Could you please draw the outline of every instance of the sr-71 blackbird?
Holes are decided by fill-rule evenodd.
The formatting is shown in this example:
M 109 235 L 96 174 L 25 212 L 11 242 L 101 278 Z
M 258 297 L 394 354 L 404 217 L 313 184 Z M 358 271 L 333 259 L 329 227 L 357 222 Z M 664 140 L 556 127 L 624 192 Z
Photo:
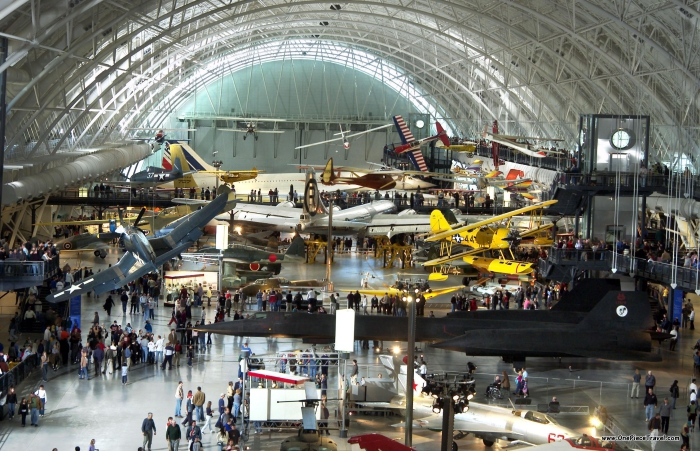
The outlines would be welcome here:
M 445 318 L 417 318 L 416 337 L 417 342 L 432 342 L 434 347 L 465 352 L 469 355 L 502 356 L 506 361 L 523 362 L 526 357 L 584 357 L 620 360 L 660 361 L 660 355 L 651 352 L 651 340 L 661 338 L 649 330 L 654 324 L 646 292 L 620 291 L 620 286 L 588 278 L 585 284 L 579 286 L 550 310 L 533 310 L 478 311 Z M 310 343 L 327 343 L 335 340 L 335 317 L 331 315 L 314 315 L 280 312 L 257 312 L 249 319 L 203 326 L 197 330 L 228 335 L 259 337 L 280 337 L 301 338 Z M 381 315 L 358 315 L 355 319 L 355 340 L 405 341 L 408 330 L 408 318 Z M 599 299 L 592 308 L 580 299 Z

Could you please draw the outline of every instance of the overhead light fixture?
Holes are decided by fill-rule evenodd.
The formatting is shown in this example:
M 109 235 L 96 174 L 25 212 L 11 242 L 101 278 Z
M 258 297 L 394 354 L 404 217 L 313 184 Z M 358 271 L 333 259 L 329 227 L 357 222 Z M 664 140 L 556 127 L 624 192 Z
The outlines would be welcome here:
M 415 122 L 415 126 L 419 129 L 421 129 L 425 126 L 425 122 L 423 120 L 419 119 Z

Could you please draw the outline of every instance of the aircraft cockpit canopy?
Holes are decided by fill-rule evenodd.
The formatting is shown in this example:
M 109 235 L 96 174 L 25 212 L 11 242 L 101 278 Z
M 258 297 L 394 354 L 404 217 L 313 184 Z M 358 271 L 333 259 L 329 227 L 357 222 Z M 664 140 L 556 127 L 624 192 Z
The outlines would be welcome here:
M 539 412 L 533 411 L 513 411 L 514 415 L 519 416 L 526 420 L 531 421 L 542 424 L 558 424 L 554 419 L 547 415 Z

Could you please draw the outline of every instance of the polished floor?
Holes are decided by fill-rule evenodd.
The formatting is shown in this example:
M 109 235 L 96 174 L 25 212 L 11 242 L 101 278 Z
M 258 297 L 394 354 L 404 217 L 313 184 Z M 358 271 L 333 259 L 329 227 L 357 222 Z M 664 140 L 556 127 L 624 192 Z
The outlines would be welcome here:
M 99 450 L 136 450 L 142 443 L 140 425 L 148 412 L 153 412 L 158 430 L 152 449 L 163 450 L 168 448 L 164 436 L 165 420 L 174 412 L 174 394 L 178 380 L 184 381 L 186 389 L 194 390 L 200 385 L 214 406 L 230 380 L 236 380 L 238 351 L 245 338 L 214 336 L 212 345 L 197 356 L 192 369 L 184 365 L 170 371 L 162 371 L 154 365 L 136 367 L 130 372 L 128 385 L 122 386 L 120 375 L 90 376 L 90 380 L 78 380 L 77 367 L 62 368 L 48 375 L 46 416 L 40 419 L 40 426 L 22 428 L 18 417 L 0 422 L 0 449 L 73 450 L 76 445 L 87 450 L 91 439 L 95 439 Z M 634 363 L 571 359 L 561 362 L 551 359 L 529 359 L 528 364 L 533 402 L 546 403 L 555 395 L 563 405 L 588 406 L 591 410 L 603 403 L 625 433 L 645 434 L 646 429 L 642 399 L 629 399 L 632 374 L 637 367 Z M 671 421 L 670 435 L 678 435 L 685 420 L 686 390 L 692 374 L 692 347 L 700 335 L 694 331 L 684 330 L 676 354 L 663 349 L 664 362 L 638 366 L 643 371 L 651 370 L 656 374 L 659 398 L 663 399 L 674 379 L 679 379 L 682 393 Z M 424 347 L 423 352 L 430 371 L 450 370 L 463 372 L 469 359 L 478 364 L 477 379 L 478 401 L 486 384 L 499 372 L 513 370 L 497 358 L 471 359 L 461 354 Z M 332 275 L 336 287 L 358 287 L 363 272 L 370 271 L 376 276 L 369 284 L 379 288 L 392 283 L 395 270 L 382 270 L 380 264 L 372 259 L 354 255 L 338 256 Z M 106 325 L 115 319 L 123 325 L 129 322 L 137 329 L 144 325 L 140 315 L 123 315 L 119 305 L 108 318 L 101 307 L 103 299 L 83 298 L 82 327 L 86 331 L 96 310 Z M 395 438 L 403 437 L 403 430 L 390 426 L 401 421 L 396 417 L 357 416 L 352 419 L 349 436 L 375 430 Z M 278 351 L 309 347 L 295 340 L 254 338 L 249 340 L 251 348 L 259 356 L 272 356 Z M 253 436 L 247 444 L 252 449 L 278 450 L 280 442 L 292 431 L 282 431 Z M 374 376 L 381 370 L 375 350 L 363 350 L 358 347 L 353 357 L 360 361 L 360 375 Z M 296 265 L 283 269 L 282 276 L 289 278 L 324 278 L 325 267 L 318 263 L 313 265 Z M 416 429 L 412 445 L 420 451 L 439 450 L 439 433 Z M 563 423 L 582 432 L 593 433 L 588 417 L 560 417 Z M 167 334 L 170 310 L 159 307 L 153 327 L 156 334 Z M 99 267 L 116 261 L 118 254 L 113 250 L 104 262 L 85 253 L 85 259 L 69 263 Z M 458 441 L 460 449 L 484 449 L 482 442 L 469 437 Z M 40 380 L 38 372 L 19 389 L 22 396 L 37 388 Z M 664 441 L 655 448 L 660 451 L 679 449 L 679 444 Z M 205 434 L 206 449 L 216 449 L 214 434 Z M 338 432 L 334 431 L 332 437 L 342 449 L 349 449 L 347 442 L 338 438 Z M 650 450 L 648 443 L 639 443 L 636 448 Z M 338 374 L 332 372 L 331 387 Z M 690 445 L 697 446 L 698 440 L 693 438 Z M 435 299 L 448 305 L 448 299 Z M 436 315 L 444 314 L 445 310 L 437 310 Z

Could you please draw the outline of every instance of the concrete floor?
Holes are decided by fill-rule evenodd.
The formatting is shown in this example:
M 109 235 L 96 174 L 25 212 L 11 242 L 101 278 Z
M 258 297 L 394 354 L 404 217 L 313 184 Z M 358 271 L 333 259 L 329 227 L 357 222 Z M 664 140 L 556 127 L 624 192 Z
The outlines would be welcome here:
M 159 432 L 154 441 L 153 450 L 168 449 L 164 437 L 165 421 L 173 412 L 173 397 L 178 380 L 184 381 L 186 390 L 202 386 L 208 400 L 216 402 L 230 380 L 236 380 L 237 358 L 243 338 L 214 336 L 212 346 L 198 356 L 192 369 L 185 366 L 164 372 L 154 366 L 137 366 L 129 373 L 129 384 L 122 387 L 120 375 L 102 376 L 87 381 L 78 379 L 76 366 L 65 368 L 49 374 L 47 413 L 37 428 L 22 428 L 18 418 L 0 423 L 0 449 L 73 450 L 76 445 L 86 451 L 91 438 L 96 439 L 99 450 L 136 450 L 141 443 L 140 425 L 147 412 L 152 411 Z M 646 428 L 642 399 L 629 399 L 629 385 L 636 365 L 632 362 L 614 362 L 589 359 L 566 359 L 561 364 L 552 359 L 534 358 L 527 360 L 533 403 L 545 403 L 555 395 L 563 405 L 586 405 L 592 409 L 602 402 L 626 433 L 645 434 Z M 663 399 L 674 379 L 679 379 L 682 393 L 671 421 L 670 435 L 678 435 L 685 420 L 686 388 L 692 374 L 692 347 L 700 333 L 684 330 L 675 354 L 663 350 L 664 362 L 639 366 L 642 371 L 651 370 L 657 375 L 659 399 Z M 483 401 L 483 389 L 496 373 L 513 370 L 498 358 L 470 358 L 458 353 L 433 349 L 426 346 L 423 350 L 430 371 L 450 370 L 463 372 L 469 359 L 477 364 L 477 401 Z M 381 270 L 381 264 L 371 259 L 346 255 L 337 257 L 332 277 L 337 287 L 358 287 L 362 272 L 371 271 L 379 277 L 369 282 L 376 288 L 382 287 L 382 280 L 391 285 L 396 270 Z M 102 308 L 103 298 L 83 298 L 83 330 L 87 330 L 96 310 L 106 325 L 114 320 L 140 328 L 144 320 L 139 315 L 123 315 L 118 305 L 109 319 Z M 403 430 L 389 426 L 402 421 L 396 417 L 353 417 L 349 432 L 350 436 L 366 432 L 380 432 L 394 438 L 403 437 Z M 270 356 L 279 350 L 309 348 L 297 340 L 254 338 L 249 340 L 251 348 L 259 356 Z M 324 278 L 325 267 L 318 263 L 313 265 L 295 265 L 283 268 L 281 275 L 288 278 Z M 252 436 L 249 446 L 253 449 L 277 450 L 280 442 L 293 433 L 287 431 Z M 360 363 L 360 375 L 375 376 L 380 369 L 376 352 L 357 348 L 354 356 Z M 420 451 L 439 450 L 439 433 L 416 429 L 412 445 Z M 163 334 L 168 332 L 169 310 L 160 307 L 156 313 L 153 332 Z M 593 433 L 587 417 L 560 418 L 561 422 L 582 432 Z M 86 253 L 80 264 L 98 267 L 115 262 L 119 256 L 114 249 L 105 261 Z M 469 437 L 458 441 L 460 449 L 485 449 L 481 441 Z M 40 374 L 36 374 L 20 387 L 22 397 L 38 387 Z M 656 449 L 660 451 L 680 449 L 679 443 L 661 442 Z M 205 434 L 206 449 L 216 449 L 214 434 Z M 332 437 L 342 449 L 350 449 L 345 440 L 339 440 L 337 430 Z M 640 443 L 638 448 L 648 450 L 649 444 Z M 693 437 L 691 444 L 694 448 L 699 442 Z M 446 310 L 436 310 L 437 317 L 443 314 Z M 450 284 L 459 284 L 460 279 L 455 278 Z M 448 306 L 449 295 L 442 300 Z

